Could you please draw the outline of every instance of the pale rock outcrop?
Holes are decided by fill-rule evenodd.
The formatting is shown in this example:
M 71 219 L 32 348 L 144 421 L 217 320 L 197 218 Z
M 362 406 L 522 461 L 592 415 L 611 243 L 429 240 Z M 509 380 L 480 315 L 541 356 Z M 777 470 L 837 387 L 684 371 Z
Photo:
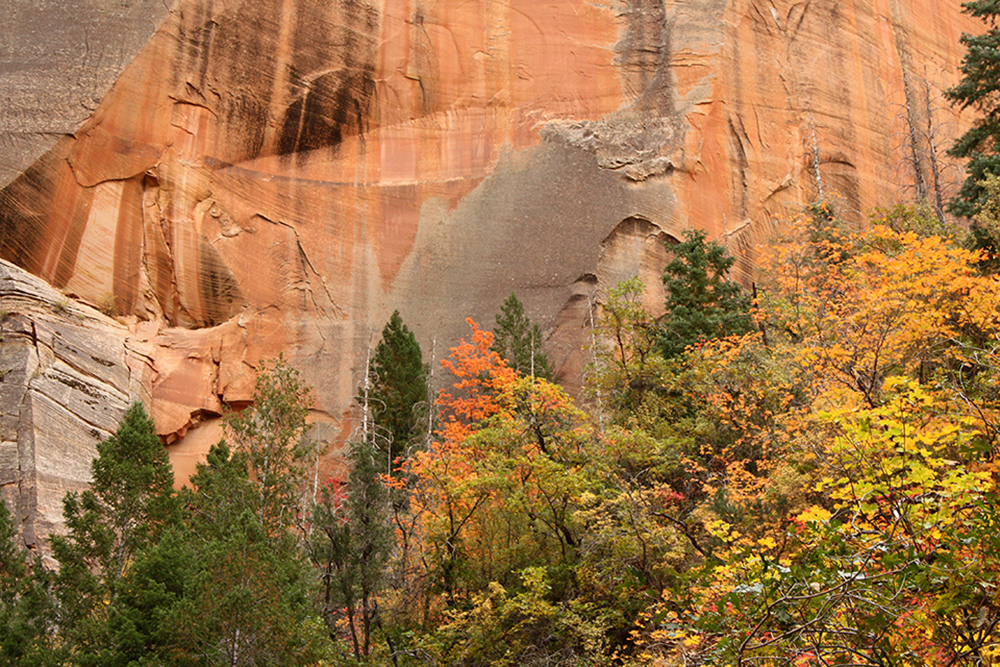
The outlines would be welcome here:
M 90 307 L 72 301 L 41 280 L 0 259 L 0 458 L 0 494 L 8 503 L 22 527 L 24 541 L 31 546 L 41 546 L 49 533 L 61 526 L 62 499 L 67 491 L 83 489 L 90 480 L 90 466 L 97 442 L 114 431 L 131 400 L 147 399 L 150 368 L 141 358 L 129 354 L 126 328 Z

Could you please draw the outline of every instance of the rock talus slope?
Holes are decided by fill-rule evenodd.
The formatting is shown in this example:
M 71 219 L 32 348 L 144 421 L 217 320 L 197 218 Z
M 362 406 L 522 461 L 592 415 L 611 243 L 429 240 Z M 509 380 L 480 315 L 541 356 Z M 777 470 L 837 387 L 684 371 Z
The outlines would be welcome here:
M 650 306 L 658 306 L 658 274 L 667 257 L 662 243 L 695 226 L 726 242 L 745 272 L 753 267 L 753 247 L 775 216 L 834 191 L 850 213 L 914 196 L 938 202 L 960 178 L 942 154 L 963 123 L 940 94 L 957 80 L 961 32 L 981 29 L 952 3 L 938 0 L 689 0 L 434 0 L 181 0 L 166 13 L 153 9 L 133 34 L 156 29 L 83 124 L 36 145 L 0 146 L 0 163 L 11 176 L 0 194 L 0 255 L 72 296 L 132 318 L 110 338 L 144 347 L 150 408 L 179 465 L 189 465 L 216 435 L 222 406 L 247 401 L 258 361 L 282 351 L 318 391 L 314 416 L 320 437 L 338 443 L 350 428 L 345 416 L 369 346 L 394 308 L 416 332 L 427 355 L 441 358 L 463 333 L 467 315 L 489 326 L 503 298 L 515 290 L 547 332 L 547 349 L 570 387 L 579 386 L 586 326 L 602 288 L 638 272 L 651 285 Z M 15 455 L 5 430 L 0 469 Z M 35 417 L 36 432 L 53 421 Z

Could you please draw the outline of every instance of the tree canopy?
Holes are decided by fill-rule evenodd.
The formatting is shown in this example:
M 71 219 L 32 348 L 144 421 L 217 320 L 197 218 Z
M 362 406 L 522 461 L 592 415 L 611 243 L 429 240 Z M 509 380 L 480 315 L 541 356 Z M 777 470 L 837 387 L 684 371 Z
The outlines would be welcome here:
M 681 354 L 687 346 L 706 340 L 733 334 L 742 334 L 752 330 L 752 320 L 749 313 L 749 301 L 738 284 L 730 281 L 727 274 L 735 261 L 719 243 L 707 240 L 705 231 L 691 230 L 684 233 L 684 240 L 668 248 L 676 255 L 664 270 L 663 279 L 666 290 L 665 316 L 661 327 L 660 348 L 665 357 L 671 358 Z
M 389 449 L 388 460 L 395 465 L 398 458 L 406 455 L 409 445 L 419 439 L 425 430 L 424 412 L 418 408 L 428 406 L 427 370 L 423 363 L 421 350 L 414 335 L 404 323 L 397 309 L 383 328 L 380 340 L 371 359 L 370 377 L 371 381 L 368 397 L 359 396 L 358 401 L 367 400 L 373 425 L 387 436 Z
M 62 569 L 50 573 L 20 548 L 9 512 L 0 509 L 0 659 L 26 665 L 381 665 L 528 666 L 856 665 L 865 667 L 993 664 L 1000 655 L 1000 503 L 996 492 L 1000 476 L 1000 281 L 976 269 L 982 255 L 934 233 L 911 207 L 875 213 L 864 231 L 850 232 L 832 205 L 818 203 L 785 226 L 789 233 L 761 246 L 753 328 L 743 298 L 724 277 L 732 261 L 701 235 L 690 234 L 667 276 L 677 307 L 660 323 L 643 306 L 644 285 L 635 277 L 609 289 L 593 334 L 594 365 L 586 373 L 593 401 L 583 410 L 560 386 L 515 369 L 496 349 L 494 335 L 475 324 L 440 363 L 450 379 L 435 401 L 437 417 L 428 442 L 388 469 L 371 413 L 342 456 L 318 466 L 314 447 L 303 439 L 310 392 L 281 360 L 262 364 L 252 407 L 225 416 L 227 440 L 214 445 L 184 490 L 172 491 L 161 445 L 140 406 L 130 410 L 117 433 L 100 445 L 92 489 L 66 497 L 67 536 L 53 539 Z M 658 348 L 668 322 L 693 341 L 665 356 Z M 396 318 L 386 338 L 406 330 Z

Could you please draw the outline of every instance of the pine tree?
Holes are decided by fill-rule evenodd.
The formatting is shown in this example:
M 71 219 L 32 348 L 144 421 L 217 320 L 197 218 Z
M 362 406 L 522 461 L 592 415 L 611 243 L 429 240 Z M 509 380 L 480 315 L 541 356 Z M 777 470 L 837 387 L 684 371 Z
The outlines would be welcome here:
M 154 425 L 141 403 L 135 403 L 127 411 L 117 432 L 97 445 L 98 456 L 92 463 L 93 480 L 89 489 L 79 494 L 69 492 L 64 500 L 64 515 L 69 534 L 52 538 L 53 554 L 61 565 L 55 583 L 55 594 L 59 603 L 59 623 L 76 662 L 80 664 L 110 664 L 117 651 L 109 621 L 119 599 L 121 582 L 129 566 L 142 550 L 156 543 L 163 532 L 178 521 L 178 502 L 173 490 L 173 473 L 167 454 L 156 433 Z
M 509 367 L 523 374 L 546 379 L 551 378 L 551 369 L 548 358 L 542 351 L 542 335 L 538 324 L 531 321 L 525 313 L 523 305 L 514 292 L 510 294 L 501 307 L 501 311 L 496 317 L 496 324 L 492 349 L 507 360 Z
M 667 291 L 665 316 L 660 337 L 660 348 L 666 359 L 680 355 L 686 347 L 704 340 L 749 332 L 752 328 L 748 299 L 742 293 L 739 285 L 729 281 L 726 274 L 735 261 L 719 243 L 706 240 L 706 233 L 697 229 L 686 233 L 683 242 L 669 248 L 676 256 L 664 270 L 663 279 Z
M 419 406 L 428 404 L 427 371 L 423 364 L 421 350 L 414 335 L 403 322 L 397 309 L 382 330 L 381 339 L 376 347 L 371 363 L 371 381 L 368 399 L 372 421 L 378 429 L 386 435 L 389 445 L 388 460 L 382 470 L 386 469 L 390 461 L 394 466 L 398 465 L 397 459 L 405 456 L 408 446 L 422 434 L 424 421 L 418 412 Z M 364 399 L 359 395 L 359 403 Z
M 968 49 L 961 66 L 962 78 L 958 84 L 945 92 L 946 97 L 962 110 L 972 107 L 982 115 L 957 141 L 949 151 L 950 156 L 969 159 L 966 167 L 967 177 L 956 197 L 949 202 L 948 210 L 955 215 L 972 218 L 981 211 L 989 195 L 984 186 L 986 175 L 1000 175 L 1000 106 L 997 101 L 1000 90 L 1000 27 L 998 23 L 1000 4 L 995 0 L 974 0 L 963 4 L 963 12 L 984 21 L 988 29 L 981 35 L 962 34 L 961 43 Z M 986 251 L 995 264 L 998 253 L 996 238 L 980 225 L 974 223 L 972 231 L 972 242 L 975 247 Z

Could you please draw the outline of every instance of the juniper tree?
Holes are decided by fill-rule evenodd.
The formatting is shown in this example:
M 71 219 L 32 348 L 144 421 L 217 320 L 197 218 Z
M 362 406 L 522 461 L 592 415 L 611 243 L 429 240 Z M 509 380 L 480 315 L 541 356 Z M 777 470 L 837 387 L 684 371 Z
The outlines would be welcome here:
M 182 494 L 187 512 L 186 526 L 169 534 L 142 564 L 150 591 L 172 591 L 175 583 L 157 564 L 175 563 L 173 568 L 186 572 L 181 593 L 170 602 L 167 618 L 174 662 L 217 665 L 285 665 L 316 664 L 325 649 L 326 641 L 312 606 L 313 573 L 300 547 L 305 508 L 300 495 L 316 450 L 306 433 L 311 391 L 281 357 L 263 363 L 257 375 L 251 407 L 225 416 L 226 440 L 213 446 Z
M 169 564 L 185 573 L 182 591 L 164 615 L 170 626 L 170 641 L 175 664 L 240 665 L 250 666 L 318 664 L 327 643 L 312 604 L 313 573 L 302 553 L 296 531 L 284 521 L 275 522 L 269 513 L 261 520 L 257 500 L 261 487 L 249 474 L 248 458 L 243 451 L 232 451 L 224 441 L 212 447 L 204 464 L 200 464 L 183 497 L 191 513 L 185 530 L 168 535 L 143 564 L 151 577 L 167 577 L 160 588 L 169 591 L 172 580 L 161 569 Z M 297 477 L 290 469 L 271 469 L 272 473 Z

